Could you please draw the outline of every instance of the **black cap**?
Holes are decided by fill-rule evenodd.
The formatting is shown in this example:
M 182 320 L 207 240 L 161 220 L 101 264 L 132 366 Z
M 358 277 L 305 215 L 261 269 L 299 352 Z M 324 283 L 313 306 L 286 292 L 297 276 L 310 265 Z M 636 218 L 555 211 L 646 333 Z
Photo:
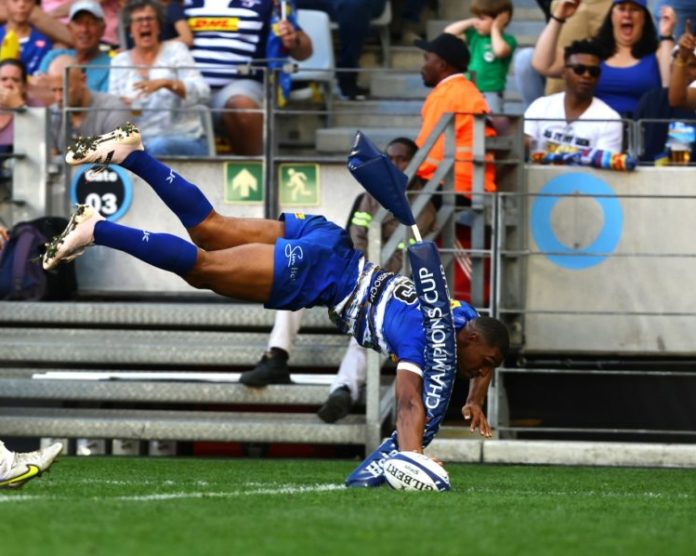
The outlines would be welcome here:
M 467 70 L 470 59 L 470 52 L 465 42 L 451 34 L 447 33 L 443 33 L 431 41 L 419 40 L 413 44 L 419 48 L 437 55 L 450 65 L 456 69 L 463 72 Z

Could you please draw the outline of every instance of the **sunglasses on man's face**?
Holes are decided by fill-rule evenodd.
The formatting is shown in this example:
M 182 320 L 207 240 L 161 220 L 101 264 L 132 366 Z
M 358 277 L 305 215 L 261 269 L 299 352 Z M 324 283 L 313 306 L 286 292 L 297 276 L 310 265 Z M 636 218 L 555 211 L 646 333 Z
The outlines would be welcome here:
M 574 70 L 573 71 L 576 75 L 580 76 L 587 73 L 593 78 L 599 77 L 601 71 L 600 66 L 596 66 L 592 65 L 590 66 L 582 64 L 569 64 L 564 67 Z

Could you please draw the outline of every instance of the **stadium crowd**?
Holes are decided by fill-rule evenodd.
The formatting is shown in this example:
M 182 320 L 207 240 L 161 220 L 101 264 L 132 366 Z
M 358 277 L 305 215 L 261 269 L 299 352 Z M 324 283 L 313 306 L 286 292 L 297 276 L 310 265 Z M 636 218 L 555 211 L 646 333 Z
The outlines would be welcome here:
M 93 119 L 89 114 L 81 116 L 79 111 L 116 110 L 141 128 L 148 148 L 157 155 L 211 155 L 207 114 L 212 108 L 216 133 L 232 154 L 257 156 L 263 152 L 263 109 L 266 92 L 261 73 L 239 71 L 240 64 L 263 65 L 279 58 L 306 59 L 313 54 L 310 35 L 297 24 L 297 9 L 324 10 L 338 26 L 337 94 L 352 101 L 366 98 L 370 91 L 358 85 L 359 57 L 370 31 L 370 21 L 385 11 L 386 0 L 271 0 L 220 2 L 209 0 L 46 0 L 40 5 L 28 0 L 1 0 L 0 61 L 15 60 L 3 71 L 19 75 L 1 79 L 0 109 L 43 105 L 61 109 L 49 77 L 65 67 L 66 58 L 51 71 L 52 62 L 65 55 L 73 57 L 71 63 L 82 67 L 88 91 L 117 96 L 121 105 L 97 95 L 73 107 L 71 129 L 84 131 L 80 121 Z M 444 32 L 461 38 L 468 47 L 456 66 L 483 95 L 489 112 L 503 115 L 509 70 L 512 66 L 528 119 L 539 118 L 540 97 L 557 100 L 545 117 L 558 119 L 557 126 L 567 127 L 572 141 L 543 141 L 546 149 L 606 148 L 592 140 L 598 128 L 585 137 L 575 137 L 574 121 L 603 118 L 597 107 L 605 105 L 627 121 L 633 118 L 683 117 L 688 107 L 688 73 L 674 68 L 689 67 L 690 59 L 683 53 L 677 56 L 679 38 L 692 36 L 688 21 L 696 12 L 687 1 L 665 0 L 537 0 L 548 21 L 534 48 L 517 48 L 517 39 L 507 31 L 515 13 L 511 0 L 471 0 L 471 18 L 449 23 Z M 576 41 L 590 41 L 595 47 L 600 62 L 582 71 L 583 64 L 574 64 L 573 71 L 592 88 L 593 104 L 582 113 L 558 103 L 568 82 L 566 48 Z M 405 0 L 392 33 L 411 45 L 427 0 Z M 647 126 L 647 161 L 666 148 L 654 142 L 654 135 L 664 136 L 664 128 Z M 11 112 L 2 115 L 3 149 L 11 149 Z M 448 84 L 442 83 L 433 98 L 440 103 Z M 472 110 L 467 104 L 450 108 Z

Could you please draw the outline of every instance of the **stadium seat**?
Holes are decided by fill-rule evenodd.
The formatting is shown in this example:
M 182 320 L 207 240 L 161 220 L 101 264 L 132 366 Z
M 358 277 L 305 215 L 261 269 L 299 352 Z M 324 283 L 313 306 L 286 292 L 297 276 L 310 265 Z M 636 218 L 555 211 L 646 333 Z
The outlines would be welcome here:
M 381 15 L 375 18 L 370 21 L 370 26 L 378 29 L 381 48 L 383 53 L 382 60 L 383 67 L 389 67 L 390 63 L 390 49 L 391 45 L 390 40 L 390 31 L 389 26 L 392 19 L 392 15 L 391 0 L 386 0 L 385 7 Z M 337 30 L 339 25 L 333 21 L 331 24 L 331 30 Z
M 290 99 L 299 100 L 307 98 L 307 91 L 311 94 L 310 83 L 316 83 L 321 84 L 327 105 L 327 110 L 330 112 L 333 85 L 335 76 L 335 63 L 329 17 L 325 12 L 314 10 L 297 10 L 298 22 L 307 35 L 312 39 L 313 53 L 308 59 L 301 61 L 295 61 L 298 71 L 291 76 L 294 83 L 307 83 L 307 87 L 303 89 L 296 89 L 291 92 Z
M 378 29 L 382 51 L 382 63 L 383 67 L 389 67 L 391 62 L 390 57 L 390 31 L 389 26 L 392 19 L 392 10 L 390 0 L 387 0 L 382 14 L 370 22 L 371 26 L 378 28 Z
M 207 141 L 209 156 L 216 156 L 216 144 L 215 133 L 211 111 L 209 107 L 205 105 L 195 105 L 191 109 L 199 112 L 205 136 Z

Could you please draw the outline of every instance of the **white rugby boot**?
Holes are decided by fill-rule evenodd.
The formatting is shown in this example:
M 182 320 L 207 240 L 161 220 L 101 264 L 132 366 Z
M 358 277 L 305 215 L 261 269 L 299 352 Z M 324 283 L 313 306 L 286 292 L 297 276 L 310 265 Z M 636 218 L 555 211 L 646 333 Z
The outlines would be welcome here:
M 44 472 L 47 471 L 62 450 L 62 443 L 56 443 L 46 448 L 31 452 L 21 453 L 13 453 L 6 449 L 2 443 L 0 443 L 0 457 L 11 458 L 3 463 L 9 463 L 9 468 L 7 472 L 0 476 L 0 488 L 4 489 L 17 488 L 23 486 L 26 482 L 39 476 Z
M 94 243 L 94 228 L 96 224 L 105 219 L 91 205 L 77 205 L 64 231 L 54 237 L 46 246 L 46 250 L 43 256 L 43 269 L 52 271 L 61 261 L 68 262 L 73 260 L 82 254 L 86 248 Z
M 98 136 L 79 137 L 68 147 L 65 159 L 69 165 L 77 165 L 90 163 L 106 168 L 110 163 L 119 164 L 132 152 L 136 150 L 144 150 L 140 132 L 136 126 L 128 122 L 111 132 Z

